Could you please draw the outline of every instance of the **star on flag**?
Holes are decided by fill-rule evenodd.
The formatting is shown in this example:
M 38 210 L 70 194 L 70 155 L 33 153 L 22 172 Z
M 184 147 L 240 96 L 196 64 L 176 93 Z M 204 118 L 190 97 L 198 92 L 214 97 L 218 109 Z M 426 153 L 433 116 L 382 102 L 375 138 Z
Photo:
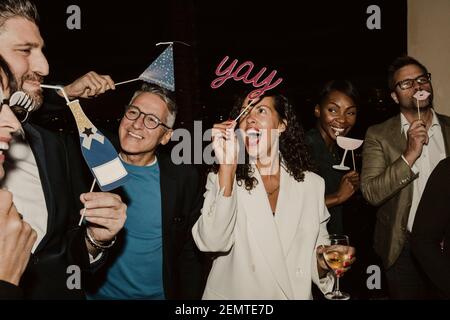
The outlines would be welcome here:
M 84 131 L 80 133 L 80 137 L 82 140 L 82 144 L 81 142 L 82 147 L 86 148 L 86 149 L 90 150 L 92 142 L 93 139 L 97 141 L 102 144 L 104 143 L 104 137 L 101 133 L 100 135 L 99 132 L 96 127 L 92 127 L 88 128 L 84 128 Z

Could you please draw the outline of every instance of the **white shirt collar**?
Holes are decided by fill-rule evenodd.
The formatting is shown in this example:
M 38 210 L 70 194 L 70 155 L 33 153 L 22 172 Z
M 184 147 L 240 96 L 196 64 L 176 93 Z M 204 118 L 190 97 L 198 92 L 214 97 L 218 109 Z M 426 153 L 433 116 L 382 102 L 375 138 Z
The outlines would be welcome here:
M 406 118 L 403 114 L 404 113 L 400 113 L 401 123 L 401 133 L 406 133 L 410 126 L 410 124 Z M 431 109 L 432 115 L 433 113 L 432 119 L 432 123 L 429 129 L 430 132 L 434 132 L 433 131 L 436 126 L 440 127 L 440 124 L 434 109 Z
M 155 158 L 151 163 L 144 165 L 147 167 L 149 167 L 155 165 L 157 162 L 157 158 L 155 154 Z M 124 162 L 127 163 L 123 158 L 120 152 L 119 155 L 118 153 L 120 159 Z

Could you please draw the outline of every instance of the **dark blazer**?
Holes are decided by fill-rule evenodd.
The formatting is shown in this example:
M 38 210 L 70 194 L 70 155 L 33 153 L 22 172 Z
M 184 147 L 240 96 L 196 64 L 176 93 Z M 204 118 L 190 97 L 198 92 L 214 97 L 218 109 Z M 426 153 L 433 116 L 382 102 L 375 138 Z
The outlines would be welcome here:
M 0 300 L 16 300 L 23 299 L 23 290 L 19 287 L 12 284 L 8 282 L 0 280 Z
M 76 201 L 79 195 L 77 180 L 78 172 L 75 165 L 79 157 L 69 143 L 56 133 L 47 130 L 36 125 L 26 124 L 24 129 L 37 163 L 48 212 L 47 233 L 32 256 L 25 272 L 22 277 L 20 285 L 22 292 L 22 298 L 31 299 L 77 299 L 84 298 L 83 290 L 70 290 L 67 286 L 68 277 L 67 268 L 72 265 L 77 265 L 84 271 L 90 271 L 89 258 L 84 239 L 85 229 L 78 227 L 79 211 L 82 203 Z M 4 282 L 0 284 L 0 292 L 12 291 L 15 298 L 21 297 L 17 290 Z
M 450 190 L 449 186 L 450 176 L 450 158 L 446 158 L 440 162 L 430 176 L 418 207 L 414 222 L 411 239 L 411 248 L 419 263 L 428 277 L 441 292 L 446 299 L 450 299 L 450 196 Z M 441 241 L 444 241 L 444 245 L 441 249 Z
M 413 195 L 413 182 L 417 177 L 401 157 L 406 147 L 407 139 L 401 131 L 401 123 L 400 114 L 380 124 L 370 127 L 367 131 L 363 148 L 361 182 L 361 191 L 368 202 L 373 205 L 379 206 L 375 228 L 374 241 L 375 250 L 383 261 L 384 267 L 388 268 L 393 265 L 402 251 L 407 235 L 407 223 Z M 440 123 L 444 141 L 446 156 L 450 155 L 450 117 L 436 114 Z
M 165 294 L 168 299 L 200 299 L 206 282 L 207 268 L 203 263 L 204 256 L 198 249 L 193 240 L 191 229 L 199 217 L 203 202 L 203 196 L 204 186 L 196 169 L 191 165 L 174 165 L 168 155 L 159 154 L 160 177 L 163 224 L 163 277 Z
M 205 256 L 197 248 L 193 240 L 191 230 L 198 218 L 203 204 L 203 194 L 204 186 L 195 167 L 191 165 L 176 165 L 172 163 L 170 156 L 159 152 L 157 156 L 160 170 L 160 184 L 162 216 L 163 264 L 163 285 L 166 299 L 200 299 L 204 288 L 208 268 Z M 110 252 L 110 257 L 104 266 L 94 274 L 89 287 L 92 292 L 104 282 L 108 266 L 114 262 L 114 257 L 121 249 L 123 237 L 119 236 L 116 244 Z M 123 200 L 127 204 L 127 199 L 122 195 Z

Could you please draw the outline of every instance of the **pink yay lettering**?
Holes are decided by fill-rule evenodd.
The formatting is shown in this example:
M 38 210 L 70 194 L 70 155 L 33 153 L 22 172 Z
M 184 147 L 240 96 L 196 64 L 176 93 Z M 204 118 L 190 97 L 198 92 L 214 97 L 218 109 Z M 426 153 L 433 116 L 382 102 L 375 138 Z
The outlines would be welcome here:
M 211 86 L 214 90 L 224 84 L 227 80 L 232 78 L 236 81 L 242 80 L 246 84 L 252 84 L 256 89 L 249 93 L 248 97 L 252 100 L 257 98 L 262 95 L 267 91 L 274 88 L 280 84 L 283 80 L 282 78 L 278 78 L 275 82 L 272 83 L 277 73 L 277 70 L 272 71 L 264 80 L 260 80 L 267 68 L 263 67 L 259 72 L 250 79 L 250 75 L 254 66 L 253 62 L 247 61 L 243 63 L 235 70 L 238 63 L 238 59 L 234 59 L 228 67 L 224 68 L 225 63 L 228 61 L 229 57 L 225 56 L 216 69 L 215 73 L 218 78 L 211 82 Z

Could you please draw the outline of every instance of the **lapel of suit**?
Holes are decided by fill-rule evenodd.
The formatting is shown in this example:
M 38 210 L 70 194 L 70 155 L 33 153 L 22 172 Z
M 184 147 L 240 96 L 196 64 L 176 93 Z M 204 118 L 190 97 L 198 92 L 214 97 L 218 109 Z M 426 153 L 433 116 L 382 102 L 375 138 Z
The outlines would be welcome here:
M 164 263 L 170 264 L 170 253 L 167 248 L 171 248 L 170 241 L 171 227 L 175 221 L 174 222 L 175 205 L 177 202 L 177 186 L 175 178 L 173 177 L 168 163 L 164 155 L 158 155 L 158 163 L 160 171 L 160 182 L 161 204 L 162 225 L 163 235 L 163 254 L 166 259 L 164 259 Z M 170 266 L 168 266 L 167 270 L 170 270 Z
M 395 154 L 393 156 L 394 160 L 398 158 L 403 152 L 406 148 L 407 144 L 406 136 L 401 126 L 401 118 L 400 113 L 398 116 L 394 118 L 392 122 L 386 131 L 387 136 L 386 137 L 393 142 L 392 146 L 394 147 L 394 152 Z
M 407 136 L 406 138 L 407 133 L 403 131 L 401 120 L 401 114 L 399 114 L 391 124 L 388 130 L 386 130 L 387 136 L 387 140 L 388 138 L 392 142 L 391 146 L 394 148 L 390 151 L 394 153 L 391 155 L 393 161 L 394 161 L 403 154 L 407 147 Z M 409 184 L 406 188 L 410 188 L 411 198 L 412 196 L 413 188 L 413 184 Z
M 441 129 L 444 141 L 445 150 L 446 156 L 449 156 L 450 154 L 450 128 L 448 124 L 444 119 L 442 115 L 436 113 L 439 122 L 441 126 Z
M 297 183 L 282 166 L 281 168 L 280 177 L 280 191 L 276 209 L 276 213 L 274 219 L 278 228 L 282 247 L 285 256 L 287 256 L 294 240 L 302 214 L 303 210 L 299 210 L 299 208 L 303 207 L 304 201 L 304 193 L 299 193 Z
M 253 167 L 258 183 L 255 188 L 249 192 L 242 187 L 238 189 L 239 195 L 242 199 L 249 226 L 254 235 L 259 246 L 271 270 L 274 277 L 282 290 L 288 299 L 293 299 L 293 293 L 288 274 L 286 264 L 286 257 L 280 239 L 280 231 L 284 233 L 284 230 L 278 230 L 271 210 L 269 201 L 262 181 L 258 171 L 254 165 Z M 283 185 L 280 185 L 280 194 L 284 193 Z
M 46 166 L 51 162 L 47 158 L 46 146 L 45 146 L 41 132 L 30 124 L 27 124 L 23 126 L 25 132 L 31 149 L 35 158 L 39 173 L 41 184 L 45 198 L 48 213 L 47 226 L 47 230 L 46 234 L 34 252 L 39 252 L 44 247 L 48 240 L 50 234 L 52 234 L 52 230 L 55 217 L 55 206 L 54 197 L 50 186 L 51 176 L 51 170 Z
M 177 202 L 177 187 L 175 178 L 173 177 L 168 164 L 164 155 L 158 155 L 159 175 L 159 181 L 161 188 L 161 208 L 163 235 L 163 244 L 169 239 L 170 230 L 170 226 L 172 226 L 174 217 L 175 209 L 175 205 Z
M 401 113 L 396 117 L 395 117 L 390 125 L 386 131 L 387 136 L 385 137 L 392 142 L 391 157 L 392 161 L 394 161 L 400 157 L 406 149 L 407 145 L 407 141 L 406 134 L 403 130 L 401 123 Z M 406 227 L 410 210 L 412 203 L 414 188 L 414 183 L 409 183 L 405 188 L 405 192 L 407 192 L 406 197 L 403 198 L 402 203 L 402 209 L 403 216 L 401 220 L 404 227 Z M 418 173 L 414 176 L 417 177 Z

